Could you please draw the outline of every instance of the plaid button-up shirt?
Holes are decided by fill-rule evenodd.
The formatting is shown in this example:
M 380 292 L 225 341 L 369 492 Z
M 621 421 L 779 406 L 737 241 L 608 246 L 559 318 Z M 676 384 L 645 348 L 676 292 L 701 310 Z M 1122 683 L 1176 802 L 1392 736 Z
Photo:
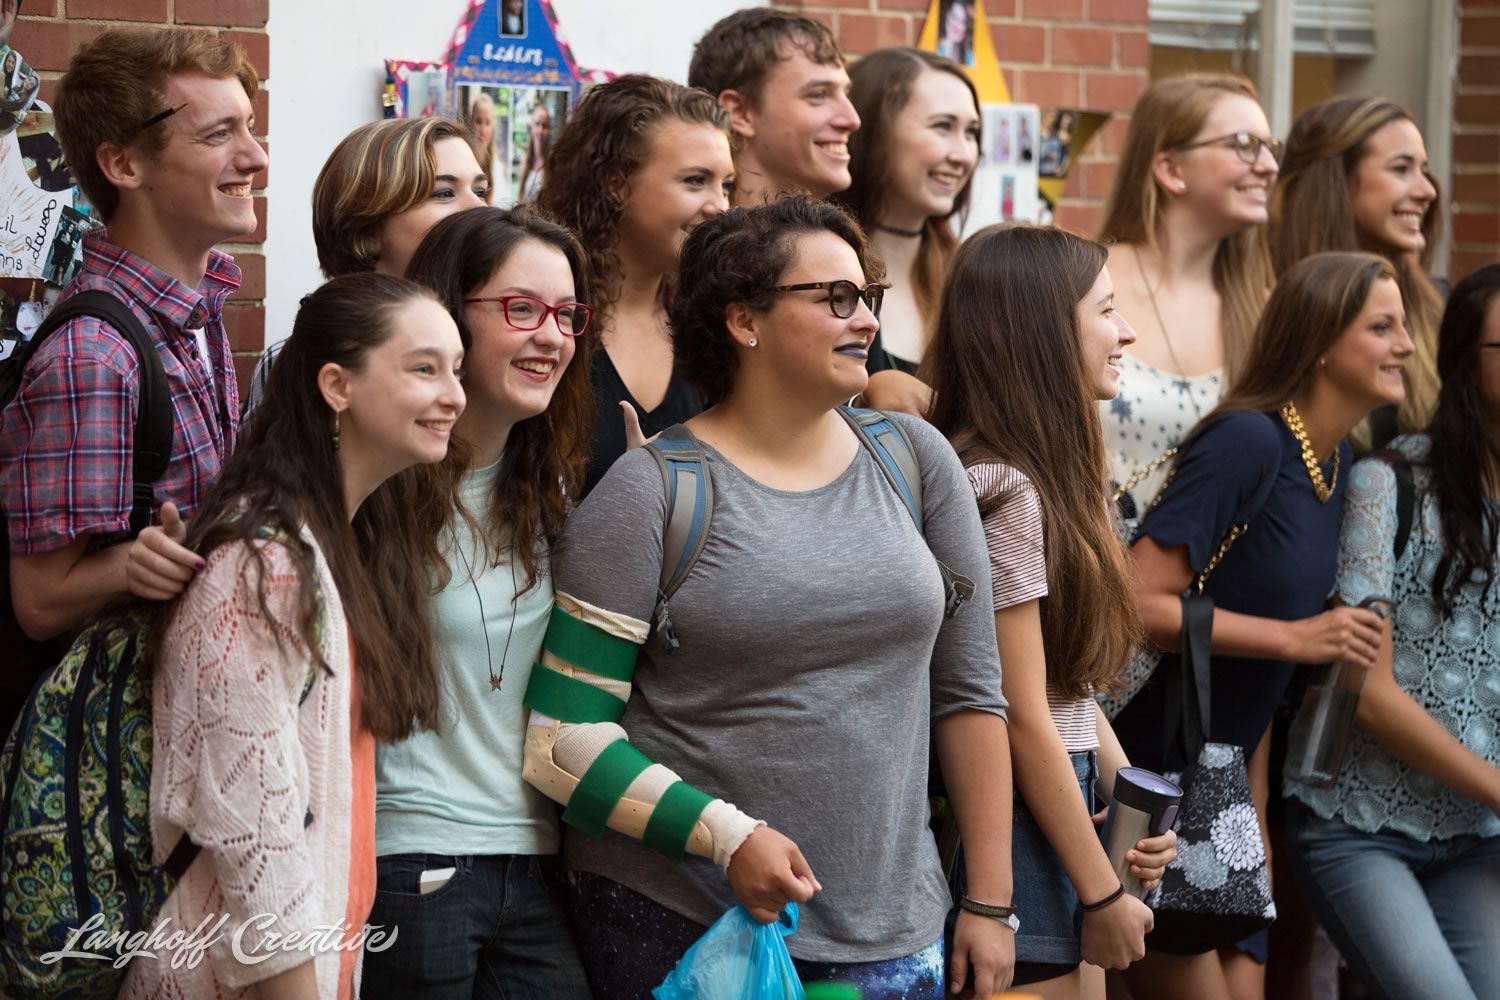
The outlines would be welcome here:
M 130 342 L 105 322 L 82 316 L 50 335 L 28 364 L 17 396 L 0 414 L 0 508 L 4 508 L 12 554 L 31 555 L 59 549 L 85 535 L 102 541 L 128 531 L 132 504 L 134 431 L 140 388 L 138 360 Z M 172 402 L 174 438 L 170 461 L 156 488 L 155 521 L 161 504 L 173 501 L 185 518 L 195 511 L 233 448 L 238 420 L 238 394 L 232 357 L 222 321 L 223 303 L 240 284 L 240 271 L 228 254 L 211 251 L 207 273 L 196 291 L 139 257 L 94 234 L 85 240 L 82 269 L 63 295 L 99 289 L 118 297 L 140 319 L 160 353 Z M 201 357 L 196 334 L 202 328 L 209 357 Z

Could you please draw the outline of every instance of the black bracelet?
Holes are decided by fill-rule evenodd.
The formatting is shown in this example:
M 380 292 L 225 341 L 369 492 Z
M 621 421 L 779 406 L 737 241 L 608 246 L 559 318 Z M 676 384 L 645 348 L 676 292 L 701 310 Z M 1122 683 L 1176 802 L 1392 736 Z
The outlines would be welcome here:
M 1118 889 L 1100 901 L 1090 904 L 1082 904 L 1081 909 L 1085 912 L 1094 912 L 1107 907 L 1122 897 L 1125 893 L 1125 888 L 1122 883 Z

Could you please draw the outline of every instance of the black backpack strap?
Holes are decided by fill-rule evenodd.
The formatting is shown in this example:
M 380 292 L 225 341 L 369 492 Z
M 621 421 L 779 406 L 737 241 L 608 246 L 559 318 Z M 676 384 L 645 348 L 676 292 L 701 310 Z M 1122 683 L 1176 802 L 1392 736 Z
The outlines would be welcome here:
M 132 506 L 129 531 L 135 535 L 149 525 L 151 510 L 155 503 L 154 486 L 166 470 L 173 446 L 173 417 L 170 393 L 160 356 L 146 329 L 126 304 L 110 293 L 99 290 L 88 290 L 62 300 L 51 310 L 24 349 L 25 354 L 15 360 L 14 370 L 17 374 L 15 389 L 19 389 L 19 375 L 46 338 L 72 320 L 87 316 L 104 321 L 131 344 L 138 358 L 140 381 L 134 434 Z
M 1396 458 L 1390 463 L 1396 479 L 1396 496 L 1397 528 L 1393 546 L 1394 558 L 1399 561 L 1407 547 L 1413 527 L 1416 491 L 1413 472 L 1409 462 Z

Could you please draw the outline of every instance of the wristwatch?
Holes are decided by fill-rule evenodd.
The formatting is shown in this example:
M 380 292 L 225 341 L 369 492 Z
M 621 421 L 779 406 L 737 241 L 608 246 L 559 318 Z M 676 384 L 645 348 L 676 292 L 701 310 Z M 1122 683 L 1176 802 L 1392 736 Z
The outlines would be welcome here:
M 1000 921 L 1008 926 L 1014 932 L 1018 932 L 1020 925 L 1015 906 L 1000 906 L 986 903 L 973 899 L 966 895 L 961 895 L 958 901 L 958 905 L 961 910 Z

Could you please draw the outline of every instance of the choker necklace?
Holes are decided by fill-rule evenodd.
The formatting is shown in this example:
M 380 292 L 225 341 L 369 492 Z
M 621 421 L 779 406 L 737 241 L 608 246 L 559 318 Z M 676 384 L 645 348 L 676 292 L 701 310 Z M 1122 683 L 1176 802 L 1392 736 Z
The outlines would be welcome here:
M 505 661 L 511 641 L 518 611 L 515 606 L 514 596 L 512 617 L 502 655 L 502 660 L 499 674 L 495 673 L 488 630 L 488 624 L 481 595 L 471 566 L 460 542 L 455 537 L 455 546 L 469 576 L 479 607 L 482 628 L 485 640 L 491 691 L 500 691 L 502 686 Z M 513 594 L 516 586 L 514 559 L 510 564 Z
M 1303 422 L 1293 402 L 1289 401 L 1280 409 L 1280 415 L 1299 443 L 1304 464 L 1307 470 L 1316 496 L 1320 503 L 1327 503 L 1336 488 L 1340 459 L 1340 452 L 1336 445 L 1332 471 L 1331 480 L 1326 483 L 1304 428 Z
M 907 238 L 918 238 L 924 235 L 924 229 L 909 230 L 878 223 L 873 228 L 887 233 Z

